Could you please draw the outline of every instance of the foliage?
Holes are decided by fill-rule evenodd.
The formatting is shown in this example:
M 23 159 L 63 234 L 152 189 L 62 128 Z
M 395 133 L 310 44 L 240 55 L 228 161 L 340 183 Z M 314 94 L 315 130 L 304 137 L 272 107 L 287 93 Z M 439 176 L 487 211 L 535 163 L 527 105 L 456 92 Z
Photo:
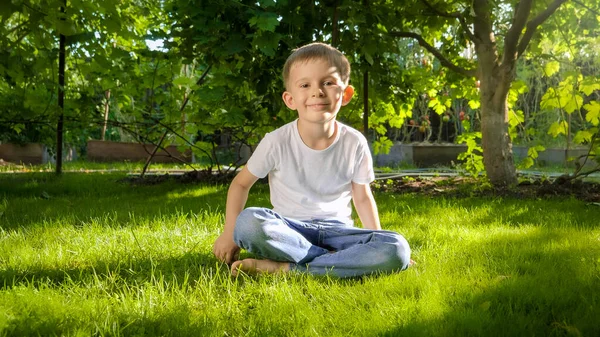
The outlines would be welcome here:
M 479 144 L 479 140 L 481 139 L 481 132 L 468 132 L 459 136 L 457 140 L 457 144 L 465 143 L 467 146 L 467 150 L 464 152 L 458 155 L 457 159 L 464 161 L 464 164 L 462 165 L 468 174 L 474 177 L 478 177 L 484 172 L 483 157 L 483 150 Z
M 65 1 L 16 1 L 5 3 L 1 6 L 0 17 L 3 23 L 0 44 L 4 53 L 0 66 L 0 103 L 5 112 L 0 120 L 2 127 L 2 139 L 11 140 L 16 137 L 26 141 L 36 141 L 51 145 L 55 136 L 54 128 L 59 112 L 56 105 L 57 81 L 58 33 L 65 35 L 68 51 L 67 60 L 66 99 L 64 113 L 67 123 L 66 140 L 72 144 L 80 144 L 90 136 L 89 127 L 101 115 L 96 107 L 101 104 L 104 91 L 139 80 L 135 75 L 138 54 L 148 51 L 143 39 L 149 24 L 150 13 L 157 8 L 151 3 L 136 1 L 119 1 L 117 6 L 92 2 L 70 1 L 65 8 L 65 14 L 60 11 Z M 138 88 L 138 97 L 142 94 Z
M 561 26 L 560 34 L 554 35 L 547 35 L 540 41 L 539 48 L 544 54 L 552 57 L 542 57 L 537 63 L 543 66 L 543 74 L 546 84 L 540 102 L 540 110 L 549 115 L 554 116 L 554 120 L 546 133 L 554 138 L 564 138 L 567 148 L 583 146 L 588 148 L 589 152 L 586 158 L 570 158 L 576 162 L 576 169 L 574 176 L 583 175 L 600 170 L 600 159 L 597 155 L 600 151 L 600 140 L 598 115 L 600 111 L 600 76 L 597 71 L 600 67 L 600 60 L 581 45 L 594 46 L 600 43 L 597 26 L 590 26 L 589 14 L 587 10 L 572 5 L 565 7 L 571 16 L 560 18 L 554 23 L 555 27 Z M 596 167 L 584 172 L 582 163 L 596 161 Z M 565 25 L 566 20 L 577 20 L 583 23 L 576 25 Z
M 560 28 L 552 30 L 541 25 L 547 21 L 560 21 L 568 26 L 584 27 L 587 31 L 585 35 L 598 35 L 589 32 L 597 27 L 598 18 L 594 9 L 597 4 L 590 2 L 573 2 L 563 6 L 564 1 L 558 0 L 546 5 L 525 1 L 515 5 L 511 2 L 497 2 L 485 1 L 465 2 L 459 1 L 436 3 L 420 0 L 404 6 L 402 17 L 412 17 L 420 15 L 428 19 L 410 22 L 398 20 L 386 24 L 387 28 L 394 36 L 413 39 L 439 60 L 441 64 L 457 73 L 470 77 L 476 76 L 481 82 L 480 96 L 487 100 L 481 103 L 481 127 L 486 169 L 493 171 L 488 173 L 493 184 L 504 185 L 516 182 L 514 168 L 498 161 L 511 161 L 510 156 L 500 155 L 510 151 L 510 140 L 506 134 L 513 138 L 517 135 L 517 127 L 525 121 L 523 110 L 512 109 L 518 96 L 527 92 L 528 88 L 521 83 L 511 84 L 515 77 L 516 62 L 523 59 L 530 43 L 535 45 L 528 50 L 538 56 L 540 51 L 538 45 L 541 37 L 556 36 L 563 32 Z M 557 63 L 551 63 L 544 69 L 546 73 L 550 74 L 556 71 Z M 572 34 L 568 36 L 581 45 L 587 42 L 576 34 Z M 443 108 L 438 102 L 432 102 L 431 108 L 440 113 Z M 474 49 L 477 56 L 477 60 L 469 59 L 467 54 Z M 450 32 L 457 32 L 453 36 Z
M 191 147 L 198 158 L 211 166 L 238 163 L 237 155 L 224 155 L 221 148 L 233 144 L 255 145 L 265 133 L 297 117 L 282 104 L 280 96 L 284 89 L 280 74 L 283 63 L 293 48 L 317 40 L 332 43 L 348 56 L 353 69 L 351 82 L 357 89 L 355 100 L 341 111 L 339 120 L 361 129 L 366 116 L 374 152 L 386 152 L 395 141 L 431 140 L 440 141 L 442 127 L 453 127 L 457 134 L 465 132 L 461 119 L 468 115 L 474 132 L 487 133 L 482 129 L 481 78 L 475 79 L 475 69 L 482 66 L 474 41 L 475 6 L 485 2 L 496 36 L 508 38 L 515 11 L 513 2 L 459 1 L 431 3 L 425 0 L 412 0 L 402 4 L 378 0 L 356 1 L 344 0 L 318 2 L 266 1 L 227 1 L 205 0 L 192 3 L 181 0 L 156 2 L 137 0 L 98 2 L 68 1 L 65 15 L 60 10 L 63 0 L 39 1 L 12 1 L 0 6 L 0 46 L 3 54 L 0 63 L 0 138 L 4 141 L 39 141 L 52 145 L 58 111 L 56 107 L 56 68 L 58 32 L 67 36 L 67 142 L 83 147 L 88 139 L 101 137 L 105 108 L 109 111 L 106 139 L 159 143 L 164 134 L 165 142 Z M 593 74 L 597 61 L 589 51 L 598 43 L 596 5 L 589 0 L 566 3 L 530 36 L 529 48 L 525 58 L 519 58 L 517 78 L 507 91 L 508 115 L 507 131 L 513 142 L 522 142 L 538 148 L 552 140 L 545 134 L 548 127 L 555 136 L 567 133 L 565 115 L 556 118 L 552 114 L 562 109 L 567 116 L 583 106 L 588 108 L 577 126 L 597 120 L 594 103 L 588 100 L 596 85 Z M 572 141 L 590 143 L 595 129 L 582 128 L 573 133 Z M 548 6 L 536 2 L 532 7 L 531 18 L 544 12 Z M 502 58 L 506 39 L 494 42 Z M 434 116 L 448 120 L 436 124 L 422 119 Z M 565 72 L 565 61 L 575 64 L 573 69 Z M 149 49 L 146 40 L 163 46 Z M 555 81 L 552 92 L 544 81 Z M 581 87 L 568 85 L 582 82 Z

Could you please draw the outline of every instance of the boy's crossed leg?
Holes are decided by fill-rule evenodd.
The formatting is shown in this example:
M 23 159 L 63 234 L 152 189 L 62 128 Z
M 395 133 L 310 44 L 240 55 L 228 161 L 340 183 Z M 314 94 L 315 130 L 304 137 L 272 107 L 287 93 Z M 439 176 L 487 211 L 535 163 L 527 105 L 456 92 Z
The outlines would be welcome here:
M 405 239 L 395 232 L 367 230 L 344 225 L 329 225 L 325 222 L 320 224 L 300 222 L 282 217 L 271 210 L 260 208 L 250 208 L 243 211 L 236 224 L 235 241 L 240 247 L 267 259 L 246 259 L 234 262 L 231 268 L 232 275 L 237 275 L 240 270 L 249 274 L 276 273 L 294 270 L 320 275 L 329 274 L 341 277 L 350 277 L 381 272 L 386 273 L 402 270 L 415 263 L 410 258 L 410 249 Z

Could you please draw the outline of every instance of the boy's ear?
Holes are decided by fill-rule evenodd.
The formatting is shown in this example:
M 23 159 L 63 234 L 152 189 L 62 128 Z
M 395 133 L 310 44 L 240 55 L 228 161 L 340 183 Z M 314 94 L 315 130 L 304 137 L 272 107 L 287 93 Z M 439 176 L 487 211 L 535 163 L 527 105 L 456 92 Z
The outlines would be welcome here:
M 355 92 L 354 88 L 352 85 L 348 85 L 344 90 L 343 94 L 342 103 L 343 106 L 347 105 L 351 100 Z
M 293 110 L 295 110 L 295 106 L 293 98 L 291 93 L 286 91 L 282 94 L 282 98 L 287 107 Z

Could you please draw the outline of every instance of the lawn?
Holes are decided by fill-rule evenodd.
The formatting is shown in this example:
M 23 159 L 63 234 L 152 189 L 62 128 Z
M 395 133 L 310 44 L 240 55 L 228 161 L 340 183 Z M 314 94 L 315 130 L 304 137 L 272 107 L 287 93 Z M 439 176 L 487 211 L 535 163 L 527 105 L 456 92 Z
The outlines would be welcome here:
M 212 243 L 222 228 L 226 187 L 170 182 L 151 186 L 131 185 L 117 182 L 125 173 L 66 173 L 61 177 L 40 173 L 0 174 L 0 336 L 102 335 L 107 336 L 460 336 L 480 335 L 491 336 L 599 336 L 600 328 L 600 207 L 573 199 L 444 198 L 407 194 L 376 193 L 383 227 L 403 233 L 411 245 L 416 266 L 398 274 L 344 280 L 295 274 L 230 278 L 228 270 L 211 255 Z M 247 205 L 269 206 L 267 185 L 256 185 Z

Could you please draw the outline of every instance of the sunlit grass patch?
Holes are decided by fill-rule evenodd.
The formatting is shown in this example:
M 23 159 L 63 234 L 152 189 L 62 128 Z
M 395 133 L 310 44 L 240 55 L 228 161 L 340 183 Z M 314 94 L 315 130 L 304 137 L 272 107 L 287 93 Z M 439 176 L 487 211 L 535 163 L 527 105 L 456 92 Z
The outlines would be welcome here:
M 28 173 L 0 176 L 0 335 L 36 336 L 40 335 L 249 336 L 350 336 L 577 335 L 598 335 L 600 328 L 596 323 L 600 313 L 600 233 L 597 208 L 574 199 L 438 198 L 409 194 L 376 193 L 383 228 L 400 232 L 409 240 L 417 265 L 401 273 L 344 280 L 295 274 L 231 278 L 228 267 L 217 262 L 212 253 L 212 243 L 222 229 L 227 186 L 185 185 L 174 181 L 152 186 L 131 185 L 119 182 L 125 173 L 95 174 L 70 173 L 58 178 L 52 174 Z M 248 205 L 269 206 L 267 185 L 254 186 Z

